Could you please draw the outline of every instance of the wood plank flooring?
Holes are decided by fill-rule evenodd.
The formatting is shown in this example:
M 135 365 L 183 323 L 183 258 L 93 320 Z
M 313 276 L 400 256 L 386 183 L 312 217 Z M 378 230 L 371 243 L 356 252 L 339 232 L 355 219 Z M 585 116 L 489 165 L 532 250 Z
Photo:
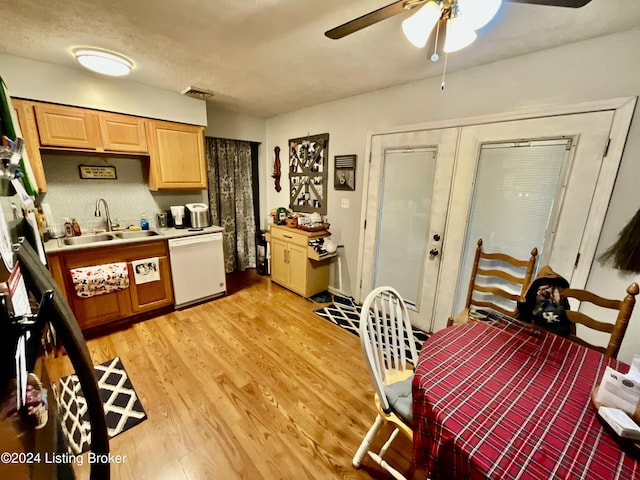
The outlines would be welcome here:
M 290 292 L 251 271 L 228 275 L 229 290 L 227 296 L 200 305 L 135 324 L 129 328 L 88 342 L 93 361 L 97 364 L 116 356 L 120 357 L 147 413 L 148 419 L 111 440 L 111 453 L 127 456 L 124 463 L 111 465 L 113 480 L 151 479 L 157 480 L 387 479 L 391 476 L 367 458 L 359 470 L 351 466 L 352 456 L 375 417 L 373 391 L 357 337 L 314 314 L 321 306 Z M 387 454 L 390 462 L 408 472 L 412 445 L 408 440 L 398 438 L 396 450 Z M 53 377 L 73 373 L 65 359 L 50 360 Z M 89 470 L 86 463 L 76 471 L 78 479 L 89 479 Z M 379 447 L 384 440 L 381 435 L 375 446 Z

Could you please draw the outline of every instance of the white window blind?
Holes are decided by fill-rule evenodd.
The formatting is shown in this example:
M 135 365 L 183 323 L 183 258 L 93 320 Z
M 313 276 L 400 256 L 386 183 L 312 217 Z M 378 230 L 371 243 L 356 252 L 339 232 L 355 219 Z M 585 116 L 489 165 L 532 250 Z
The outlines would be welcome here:
M 378 222 L 378 238 L 374 286 L 390 285 L 398 290 L 408 305 L 417 305 L 420 296 L 427 238 L 429 227 L 433 187 L 436 169 L 437 151 L 432 148 L 420 148 L 409 150 L 390 150 L 385 152 L 383 181 L 381 195 L 381 206 Z
M 552 235 L 554 211 L 561 197 L 570 140 L 561 140 L 530 142 L 523 146 L 513 144 L 483 145 L 479 156 L 471 208 L 465 241 L 464 253 L 454 311 L 461 312 L 466 296 L 477 240 L 483 238 L 483 251 L 505 253 L 519 259 L 528 259 L 533 247 L 537 247 L 541 257 L 547 239 Z

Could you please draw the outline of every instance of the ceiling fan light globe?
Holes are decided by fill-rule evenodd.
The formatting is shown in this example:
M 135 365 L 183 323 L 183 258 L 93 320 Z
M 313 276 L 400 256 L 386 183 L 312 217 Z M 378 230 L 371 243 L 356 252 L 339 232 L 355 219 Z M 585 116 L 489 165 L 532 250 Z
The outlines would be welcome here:
M 494 18 L 502 4 L 502 0 L 458 0 L 459 15 L 457 18 L 465 22 L 471 30 L 478 30 L 490 22 Z
M 447 23 L 446 36 L 444 48 L 444 52 L 449 53 L 455 52 L 468 46 L 476 40 L 477 36 L 476 32 L 465 23 L 460 21 L 460 18 L 448 19 Z
M 415 46 L 422 49 L 426 44 L 431 32 L 437 23 L 442 13 L 442 2 L 429 1 L 426 4 L 419 8 L 417 12 L 402 22 L 402 27 L 405 37 Z

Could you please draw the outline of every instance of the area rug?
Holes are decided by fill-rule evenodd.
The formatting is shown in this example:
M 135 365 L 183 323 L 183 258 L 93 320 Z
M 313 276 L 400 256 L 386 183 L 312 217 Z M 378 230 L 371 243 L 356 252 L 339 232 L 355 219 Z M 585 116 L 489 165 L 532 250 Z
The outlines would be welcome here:
M 114 358 L 94 367 L 105 414 L 109 438 L 112 438 L 138 424 L 147 418 L 146 414 L 140 402 L 132 384 L 119 357 Z M 81 454 L 91 449 L 91 435 L 87 403 L 81 388 L 78 377 L 74 374 L 60 379 L 53 389 L 58 405 L 61 429 L 67 440 L 68 450 L 70 454 Z
M 327 303 L 332 302 L 332 298 L 331 294 L 327 291 L 326 290 L 321 292 L 310 297 L 308 298 L 312 301 L 316 303 Z
M 334 303 L 321 309 L 313 312 L 325 319 L 356 335 L 359 335 L 359 323 L 361 307 L 356 304 L 351 297 L 341 297 L 336 295 L 334 298 Z M 420 351 L 422 344 L 429 336 L 427 333 L 413 327 L 413 333 L 417 352 Z

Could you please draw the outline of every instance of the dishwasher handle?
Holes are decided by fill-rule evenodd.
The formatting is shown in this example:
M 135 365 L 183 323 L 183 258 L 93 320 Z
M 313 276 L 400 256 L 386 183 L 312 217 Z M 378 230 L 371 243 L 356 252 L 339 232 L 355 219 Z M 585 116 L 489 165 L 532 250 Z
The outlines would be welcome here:
M 170 248 L 203 243 L 219 241 L 222 241 L 223 236 L 221 232 L 217 232 L 219 233 L 203 234 L 190 236 L 179 238 L 170 239 L 168 243 Z

